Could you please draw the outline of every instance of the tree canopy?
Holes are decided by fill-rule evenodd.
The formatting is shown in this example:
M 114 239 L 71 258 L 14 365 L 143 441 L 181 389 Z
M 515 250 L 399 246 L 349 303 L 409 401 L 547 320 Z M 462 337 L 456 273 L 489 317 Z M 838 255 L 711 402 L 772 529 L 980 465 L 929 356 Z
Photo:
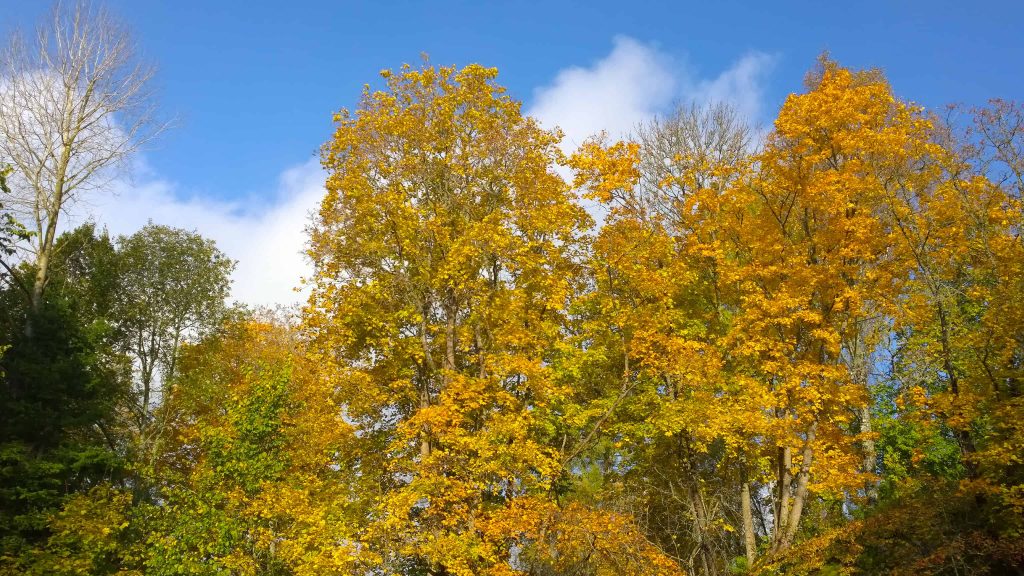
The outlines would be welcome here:
M 55 224 L 26 229 L 7 202 L 30 166 L 0 164 L 0 511 L 0 574 L 433 575 L 1020 574 L 1024 565 L 1024 106 L 1007 100 L 942 116 L 898 96 L 878 70 L 852 70 L 824 56 L 781 107 L 770 129 L 757 130 L 727 104 L 682 106 L 618 139 L 600 133 L 566 154 L 559 129 L 542 127 L 501 85 L 495 68 L 422 65 L 382 71 L 379 86 L 366 86 L 357 106 L 334 114 L 335 130 L 321 149 L 326 191 L 308 226 L 309 297 L 302 309 L 270 311 L 229 304 L 233 261 L 199 233 L 152 223 L 115 239 L 94 222 L 57 234 Z M 40 242 L 47 258 L 18 258 L 17 248 Z M 42 199 L 62 186 L 49 180 L 29 190 Z

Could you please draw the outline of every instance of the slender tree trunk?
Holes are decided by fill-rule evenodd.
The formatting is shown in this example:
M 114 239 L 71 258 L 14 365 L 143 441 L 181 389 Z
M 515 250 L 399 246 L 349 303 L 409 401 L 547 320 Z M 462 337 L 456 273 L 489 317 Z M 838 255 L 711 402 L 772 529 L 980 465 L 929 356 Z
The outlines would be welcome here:
M 453 372 L 456 368 L 456 356 L 455 352 L 456 346 L 456 311 L 453 306 L 447 310 L 446 329 L 445 335 L 446 341 L 445 370 Z
M 696 543 L 695 555 L 699 558 L 703 574 L 709 576 L 715 573 L 714 564 L 707 541 L 708 531 L 710 523 L 704 499 L 696 480 L 697 476 L 692 458 L 693 454 L 685 434 L 679 434 L 676 445 L 677 455 L 683 467 L 686 496 L 694 522 L 693 532 Z M 628 374 L 628 356 L 627 354 L 626 370 Z
M 937 305 L 937 315 L 940 322 L 940 339 L 943 361 L 943 368 L 949 380 L 951 391 L 959 404 L 959 379 L 952 358 L 952 347 L 950 343 L 949 324 L 944 307 L 940 300 Z M 977 477 L 977 467 L 971 456 L 976 450 L 972 435 L 968 429 L 960 427 L 955 429 L 954 433 L 961 452 L 961 458 L 968 471 L 969 477 Z
M 778 492 L 778 497 L 775 510 L 773 542 L 773 548 L 778 549 L 786 527 L 790 506 L 790 495 L 792 478 L 790 470 L 792 463 L 791 449 L 787 447 L 780 447 L 777 458 L 778 462 L 777 480 Z
M 872 432 L 872 428 L 870 406 L 864 406 L 859 409 L 860 423 L 860 431 L 865 437 L 862 442 L 863 458 L 862 467 L 864 472 L 871 474 L 875 472 L 877 453 L 874 439 L 871 436 Z M 866 480 L 865 490 L 868 503 L 873 505 L 878 499 L 878 485 L 874 478 Z
M 26 318 L 25 335 L 30 339 L 34 337 L 34 317 L 38 315 L 42 308 L 44 292 L 49 280 L 49 273 L 50 259 L 56 231 L 56 218 L 51 216 L 38 246 L 35 262 L 36 269 L 31 292 L 29 306 L 29 313 Z
M 796 535 L 807 495 L 807 488 L 810 476 L 810 470 L 814 454 L 813 447 L 818 423 L 815 419 L 808 429 L 803 446 L 801 468 L 798 473 L 796 489 L 793 498 L 793 502 L 785 526 L 785 530 L 777 548 L 783 550 L 788 549 Z
M 696 523 L 696 529 L 698 549 L 698 555 L 700 559 L 703 570 L 703 574 L 711 576 L 712 572 L 713 561 L 709 558 L 710 552 L 707 544 L 708 522 L 707 512 L 703 502 L 702 496 L 692 482 L 687 482 L 687 490 Z
M 478 371 L 478 377 L 482 379 L 486 377 L 487 373 L 485 358 L 483 335 L 482 337 L 481 328 L 478 324 L 474 326 L 474 334 L 478 364 L 479 362 Z
M 36 270 L 31 295 L 30 309 L 33 314 L 38 313 L 41 307 L 43 293 L 48 278 L 49 258 L 49 250 L 40 252 L 35 262 Z
M 420 455 L 425 458 L 430 455 L 431 447 L 428 427 L 424 426 L 423 430 L 421 430 Z M 428 408 L 430 405 L 429 385 L 425 383 L 420 392 L 420 404 L 419 406 L 421 410 Z
M 164 377 L 164 382 L 165 384 L 173 379 L 175 375 L 177 356 L 181 343 L 181 331 L 179 328 L 175 334 L 168 364 L 167 373 Z
M 853 344 L 849 347 L 850 359 L 849 369 L 853 383 L 863 387 L 865 391 L 869 391 L 869 354 L 866 341 L 865 332 L 868 328 L 866 322 L 860 326 Z M 872 432 L 871 398 L 869 393 L 869 402 L 858 409 L 858 416 L 860 424 L 860 432 L 863 437 L 861 443 L 862 457 L 861 468 L 863 472 L 874 475 L 876 467 L 876 448 Z M 870 478 L 865 481 L 865 494 L 869 504 L 873 504 L 877 501 L 878 495 L 877 483 L 874 478 Z
M 60 160 L 56 168 L 53 196 L 49 202 L 44 202 L 41 207 L 38 199 L 48 197 L 36 188 L 36 221 L 41 224 L 43 220 L 39 211 L 45 213 L 45 230 L 41 230 L 42 236 L 39 241 L 36 259 L 36 271 L 30 301 L 30 312 L 26 320 L 25 333 L 28 338 L 33 338 L 34 334 L 33 318 L 41 311 L 44 291 L 49 279 L 49 268 L 52 250 L 55 239 L 59 215 L 64 203 L 65 189 L 65 180 L 71 156 L 72 137 L 62 145 Z
M 748 568 L 753 566 L 756 560 L 756 535 L 754 529 L 751 501 L 750 484 L 748 481 L 744 481 L 741 488 L 741 509 L 744 537 L 745 554 Z
M 427 321 L 429 314 L 430 307 L 429 300 L 422 305 L 422 317 L 420 327 L 420 335 L 425 361 L 425 368 L 421 384 L 419 408 L 423 410 L 430 406 L 430 382 L 436 372 L 436 368 L 430 346 Z M 429 427 L 425 425 L 420 432 L 420 452 L 422 457 L 428 457 L 431 451 Z
M 29 307 L 29 313 L 26 315 L 24 333 L 30 339 L 34 338 L 35 332 L 34 319 L 41 309 L 43 293 L 47 278 L 49 261 L 49 256 L 48 252 L 41 252 L 36 259 L 36 272 L 30 296 Z

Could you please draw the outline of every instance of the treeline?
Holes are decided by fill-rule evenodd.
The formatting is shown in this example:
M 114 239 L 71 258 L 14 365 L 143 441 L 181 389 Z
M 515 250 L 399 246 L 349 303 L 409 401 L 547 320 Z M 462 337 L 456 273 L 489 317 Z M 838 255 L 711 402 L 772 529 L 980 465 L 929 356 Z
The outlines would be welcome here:
M 466 575 L 749 574 L 1021 574 L 1024 568 L 1024 107 L 1008 102 L 938 115 L 896 97 L 880 72 L 850 70 L 823 58 L 763 134 L 726 106 L 686 107 L 640 126 L 623 142 L 597 136 L 570 156 L 562 152 L 560 132 L 543 128 L 500 86 L 491 67 L 407 67 L 382 73 L 384 87 L 365 90 L 357 109 L 336 115 L 337 129 L 322 151 L 327 193 L 309 228 L 310 300 L 294 315 L 226 307 L 232 261 L 195 233 L 153 224 L 117 239 L 90 223 L 45 242 L 46 218 L 27 223 L 9 205 L 0 228 L 5 270 L 0 313 L 0 574 Z M 4 199 L 46 196 L 46 180 L 26 178 L 14 162 L 3 179 Z

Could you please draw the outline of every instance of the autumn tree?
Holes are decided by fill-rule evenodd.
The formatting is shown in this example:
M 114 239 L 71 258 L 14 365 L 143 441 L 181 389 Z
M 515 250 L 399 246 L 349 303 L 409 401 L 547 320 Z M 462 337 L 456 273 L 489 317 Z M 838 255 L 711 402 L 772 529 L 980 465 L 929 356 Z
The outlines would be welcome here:
M 1022 443 L 1020 388 L 1021 351 L 1019 270 L 1024 259 L 1019 233 L 1019 186 L 1013 163 L 1022 149 L 1018 105 L 998 101 L 974 111 L 968 123 L 959 123 L 956 116 L 924 116 L 918 120 L 927 140 L 927 155 L 907 155 L 874 167 L 885 193 L 880 205 L 892 227 L 891 253 L 904 270 L 898 291 L 880 308 L 890 317 L 876 401 L 882 481 L 878 504 L 862 518 L 832 530 L 826 530 L 766 568 L 799 574 L 813 572 L 828 563 L 834 571 L 880 573 L 958 572 L 1015 573 L 1024 562 L 1024 548 L 1020 545 L 1022 469 L 1018 457 Z
M 70 496 L 60 511 L 51 517 L 46 544 L 23 555 L 18 573 L 35 574 L 244 574 L 284 574 L 303 576 L 352 572 L 357 544 L 348 508 L 352 455 L 347 446 L 352 430 L 343 420 L 331 383 L 305 362 L 300 339 L 291 324 L 272 314 L 260 312 L 228 321 L 200 341 L 183 346 L 178 371 L 158 411 L 166 430 L 155 450 L 155 460 L 140 471 L 152 497 L 139 498 L 132 485 L 107 480 Z
M 338 130 L 324 149 L 328 191 L 311 231 L 310 255 L 316 267 L 305 325 L 312 342 L 314 361 L 331 365 L 349 419 L 357 427 L 359 470 L 370 508 L 363 561 L 389 571 L 443 574 L 512 573 L 555 548 L 544 543 L 566 529 L 578 529 L 552 499 L 552 484 L 567 471 L 554 426 L 571 392 L 552 370 L 570 301 L 581 285 L 581 241 L 590 221 L 566 183 L 554 171 L 560 160 L 558 132 L 543 131 L 495 81 L 496 70 L 473 65 L 462 68 L 428 66 L 383 72 L 386 89 L 365 91 L 358 110 L 338 114 Z M 585 547 L 577 557 L 591 563 L 609 562 L 609 555 L 588 553 Z M 660 556 L 639 541 L 628 547 L 649 560 Z M 573 541 L 589 547 L 589 537 Z
M 738 401 L 721 344 L 735 306 L 720 273 L 720 261 L 727 256 L 722 211 L 731 188 L 750 174 L 750 130 L 728 105 L 681 108 L 673 115 L 641 126 L 631 142 L 608 145 L 596 140 L 588 143 L 572 160 L 581 183 L 610 212 L 594 244 L 592 268 L 595 290 L 581 301 L 580 359 L 593 376 L 605 374 L 605 383 L 581 416 L 601 427 L 606 449 L 588 453 L 593 463 L 624 460 L 625 507 L 640 507 L 647 531 L 689 571 L 709 574 L 724 573 L 742 545 L 734 535 L 744 525 L 753 539 L 752 510 L 741 505 L 742 494 L 749 494 L 749 484 L 742 481 L 742 424 L 753 420 Z M 749 552 L 752 557 L 756 545 L 751 539 Z
M 147 470 L 159 498 L 143 507 L 135 520 L 157 545 L 144 559 L 147 574 L 290 574 L 301 576 L 352 572 L 359 546 L 349 508 L 353 505 L 349 492 L 355 456 L 351 449 L 352 429 L 343 419 L 331 382 L 304 359 L 303 346 L 294 328 L 273 315 L 257 314 L 253 317 L 231 320 L 198 343 L 186 346 L 159 416 L 167 428 L 154 465 Z
M 750 484 L 757 481 L 773 491 L 773 508 L 761 515 L 761 531 L 770 531 L 771 550 L 781 554 L 797 538 L 805 508 L 811 504 L 835 511 L 847 493 L 871 493 L 875 458 L 870 425 L 867 366 L 883 335 L 901 279 L 908 277 L 907 262 L 897 256 L 894 220 L 885 207 L 892 172 L 930 159 L 935 153 L 930 126 L 919 110 L 896 100 L 884 80 L 875 72 L 853 73 L 826 61 L 811 81 L 809 93 L 789 97 L 761 151 L 750 159 L 713 133 L 696 139 L 705 147 L 682 147 L 674 157 L 643 163 L 636 145 L 592 146 L 574 160 L 594 194 L 615 206 L 594 252 L 613 256 L 599 272 L 630 292 L 613 288 L 604 309 L 641 314 L 628 324 L 610 319 L 637 354 L 632 366 L 648 364 L 661 389 L 684 401 L 670 402 L 651 422 L 664 434 L 678 434 L 703 453 L 720 442 L 742 481 L 737 517 L 743 517 L 745 551 L 749 563 L 756 545 Z M 697 527 L 710 525 L 696 513 L 693 522 Z M 704 126 L 715 125 L 715 116 L 707 115 Z M 641 168 L 662 176 L 644 177 Z
M 44 241 L 67 202 L 96 187 L 109 167 L 79 147 L 110 126 L 125 127 L 115 106 L 95 117 L 96 125 L 34 132 L 32 150 L 0 141 L 0 160 L 19 150 L 40 161 L 0 170 L 0 203 L 28 198 L 29 231 L 8 210 L 0 214 L 0 414 L 0 574 L 241 574 L 567 575 L 1020 573 L 1024 560 L 1024 199 L 1024 108 L 1006 100 L 936 114 L 897 97 L 881 72 L 849 70 L 824 57 L 760 139 L 729 106 L 685 107 L 641 125 L 624 142 L 597 135 L 568 157 L 560 151 L 560 132 L 541 128 L 498 83 L 494 68 L 420 66 L 383 71 L 381 88 L 366 87 L 357 108 L 337 113 L 335 134 L 321 149 L 327 191 L 309 227 L 310 297 L 292 316 L 225 307 L 233 263 L 197 233 L 152 224 L 116 240 L 92 222 Z M 79 69 L 55 56 L 0 89 L 0 129 L 44 126 L 35 110 L 77 113 L 58 98 L 33 109 L 23 86 L 46 87 L 66 100 L 103 85 L 58 80 L 66 67 L 76 80 L 122 46 L 119 35 L 99 35 L 116 43 Z M 69 15 L 69 26 L 43 38 L 45 48 L 88 47 L 92 19 Z M 12 263 L 12 247 L 28 238 L 47 257 Z M 579 197 L 599 202 L 605 217 L 596 229 Z M 132 131 L 110 161 L 141 141 Z
M 1021 563 L 1024 551 L 1014 543 L 1024 505 L 1021 492 L 1024 479 L 1017 455 L 1024 442 L 1020 425 L 1024 409 L 1020 399 L 1024 335 L 1021 331 L 1020 271 L 1024 265 L 1024 247 L 1020 239 L 1021 210 L 1019 174 L 1021 142 L 1019 106 L 999 101 L 975 111 L 973 128 L 962 131 L 953 126 L 937 126 L 937 138 L 945 153 L 937 156 L 933 170 L 939 174 L 931 186 L 901 184 L 893 189 L 890 207 L 901 231 L 899 248 L 913 267 L 896 319 L 894 381 L 905 422 L 912 423 L 911 432 L 922 438 L 939 440 L 912 447 L 907 461 L 899 462 L 890 486 L 912 507 L 943 493 L 945 500 L 932 505 L 944 511 L 959 509 L 970 518 L 956 526 L 936 518 L 936 530 L 920 530 L 922 540 L 931 540 L 935 565 L 969 564 L 1008 567 Z M 951 462 L 942 468 L 926 466 L 941 446 L 953 445 Z M 907 472 L 920 478 L 931 477 L 928 492 L 908 476 Z M 962 548 L 966 541 L 985 553 L 979 559 Z
M 893 224 L 885 210 L 888 171 L 926 159 L 933 153 L 928 124 L 918 109 L 895 99 L 887 83 L 875 72 L 851 72 L 825 60 L 818 74 L 811 77 L 809 93 L 788 98 L 760 155 L 758 176 L 738 192 L 747 212 L 736 212 L 736 266 L 730 273 L 740 287 L 740 308 L 729 336 L 737 357 L 748 363 L 747 384 L 760 390 L 769 419 L 763 434 L 764 442 L 776 446 L 773 550 L 786 550 L 797 535 L 804 510 L 813 494 L 834 500 L 845 492 L 863 488 L 873 473 L 872 437 L 864 408 L 868 403 L 866 367 L 886 323 L 880 321 L 902 275 L 902 261 L 893 257 Z

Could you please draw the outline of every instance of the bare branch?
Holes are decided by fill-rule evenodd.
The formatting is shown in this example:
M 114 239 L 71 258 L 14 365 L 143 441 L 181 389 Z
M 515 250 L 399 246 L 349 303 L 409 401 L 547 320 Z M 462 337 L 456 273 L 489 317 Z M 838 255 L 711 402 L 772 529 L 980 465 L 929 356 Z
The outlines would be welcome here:
M 34 227 L 34 245 L 27 251 L 33 255 L 37 274 L 30 299 L 33 311 L 38 308 L 47 279 L 49 262 L 61 212 L 107 186 L 137 150 L 168 126 L 156 121 L 152 88 L 153 68 L 137 59 L 134 42 L 128 32 L 104 10 L 82 1 L 69 5 L 57 3 L 50 18 L 39 27 L 31 41 L 17 32 L 0 55 L 0 157 L 14 166 L 16 172 L 10 179 L 13 195 L 9 206 L 19 218 Z

